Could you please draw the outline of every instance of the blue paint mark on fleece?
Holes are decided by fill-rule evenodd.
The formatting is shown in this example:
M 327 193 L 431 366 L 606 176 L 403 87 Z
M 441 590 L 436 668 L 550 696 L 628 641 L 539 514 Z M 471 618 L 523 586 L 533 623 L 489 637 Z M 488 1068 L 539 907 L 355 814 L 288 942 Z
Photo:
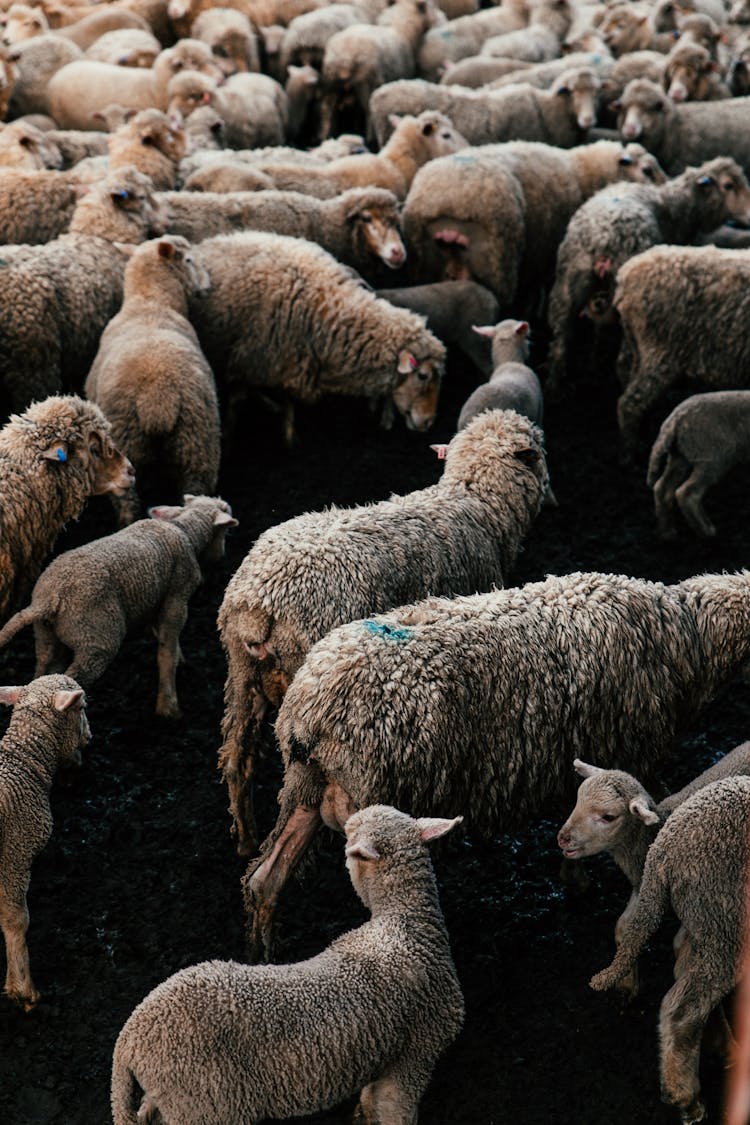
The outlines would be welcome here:
M 411 630 L 407 628 L 400 628 L 391 626 L 387 624 L 381 624 L 369 619 L 363 622 L 364 627 L 370 632 L 391 641 L 400 642 L 409 639 L 411 635 Z

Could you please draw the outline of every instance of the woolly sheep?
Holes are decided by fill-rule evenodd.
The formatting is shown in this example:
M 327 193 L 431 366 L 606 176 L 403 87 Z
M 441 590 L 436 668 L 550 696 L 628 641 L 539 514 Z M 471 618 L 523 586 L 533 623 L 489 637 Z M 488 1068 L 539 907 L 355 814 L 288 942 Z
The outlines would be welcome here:
M 533 64 L 515 60 L 478 55 L 469 57 L 448 65 L 440 79 L 440 85 L 456 85 L 469 88 L 479 88 L 505 76 L 513 75 L 513 82 L 523 82 L 527 71 L 533 69 Z
M 180 162 L 185 154 L 186 144 L 185 132 L 180 118 L 170 118 L 161 111 L 153 108 L 139 111 L 112 134 L 108 143 L 109 167 L 113 170 L 128 165 L 133 166 L 149 178 L 157 190 L 168 190 L 174 187 Z
M 113 445 L 110 436 L 111 427 L 97 406 L 72 396 L 49 398 L 32 406 L 21 416 L 13 416 L 0 432 L 0 526 L 2 530 L 2 546 L 0 550 L 0 622 L 4 622 L 26 596 L 65 523 L 79 516 L 89 496 L 111 492 L 123 493 L 133 484 L 132 466 Z
M 288 110 L 285 92 L 278 82 L 264 74 L 238 73 L 219 86 L 212 76 L 190 70 L 171 78 L 167 88 L 167 110 L 170 115 L 178 113 L 187 118 L 195 109 L 207 104 L 211 106 L 224 122 L 224 139 L 228 147 L 245 148 L 269 144 L 281 144 L 285 138 Z
M 503 583 L 547 492 L 548 478 L 541 431 L 513 411 L 491 411 L 448 445 L 443 476 L 434 486 L 372 505 L 306 514 L 267 530 L 256 542 L 228 586 L 217 620 L 228 662 L 220 763 L 228 788 L 239 854 L 248 854 L 254 838 L 251 786 L 260 729 L 269 708 L 277 708 L 310 647 L 338 624 L 426 595 L 486 588 Z
M 249 19 L 244 13 L 230 8 L 217 7 L 203 11 L 195 21 L 191 30 L 191 36 L 207 43 L 218 60 L 220 69 L 227 75 L 239 72 L 260 72 L 260 64 L 257 38 Z
M 518 142 L 482 147 L 431 162 L 417 173 L 403 210 L 403 230 L 419 275 L 436 279 L 473 279 L 490 289 L 503 309 L 509 307 L 518 293 L 524 293 L 530 305 L 539 286 L 552 281 L 556 250 L 575 211 L 593 192 L 620 178 L 643 180 L 642 161 L 647 158 L 641 146 L 624 148 L 616 142 L 604 141 L 566 151 L 532 142 Z
M 653 50 L 668 53 L 676 40 L 672 32 L 660 33 L 656 31 L 652 17 L 646 7 L 625 2 L 612 4 L 606 12 L 598 30 L 609 50 L 617 58 L 628 53 L 640 50 Z
M 567 0 L 527 0 L 528 24 L 524 29 L 489 37 L 482 46 L 480 54 L 497 57 L 513 58 L 534 63 L 551 60 L 560 54 L 561 44 L 571 27 L 575 7 Z
M 160 43 L 150 31 L 136 28 L 113 30 L 99 37 L 85 52 L 86 58 L 96 61 L 108 63 L 112 65 L 147 68 L 151 67 L 162 49 Z
M 220 449 L 220 417 L 214 380 L 188 316 L 188 299 L 205 295 L 210 283 L 207 273 L 193 261 L 189 242 L 174 236 L 142 244 L 136 248 L 125 270 L 122 308 L 106 327 L 85 386 L 86 397 L 98 404 L 110 421 L 114 440 L 133 463 L 139 475 L 147 465 L 158 465 L 161 474 L 173 479 L 179 493 L 211 494 L 218 480 Z M 114 500 L 121 526 L 137 518 L 139 506 L 134 489 L 127 497 Z
M 265 943 L 279 889 L 304 852 L 296 831 L 295 810 L 302 804 L 309 819 L 324 804 L 330 823 L 340 809 L 392 799 L 404 808 L 437 815 L 448 805 L 460 808 L 477 832 L 511 831 L 561 798 L 568 788 L 568 753 L 595 750 L 601 763 L 648 773 L 668 754 L 676 734 L 714 693 L 737 674 L 750 656 L 750 573 L 699 576 L 671 586 L 616 575 L 576 574 L 471 597 L 434 598 L 335 629 L 312 648 L 285 695 L 275 727 L 286 769 L 278 824 L 244 877 L 246 905 L 253 916 L 252 944 Z
M 707 538 L 713 537 L 717 531 L 703 508 L 704 494 L 736 464 L 750 460 L 750 391 L 725 391 L 692 396 L 677 406 L 662 424 L 649 460 L 647 483 L 653 489 L 657 522 L 662 538 L 673 538 L 677 532 L 676 516 L 678 507 L 694 534 Z
M 525 69 L 497 76 L 487 83 L 487 89 L 499 89 L 520 83 L 533 85 L 540 89 L 549 89 L 563 72 L 572 68 L 583 67 L 593 68 L 603 81 L 611 75 L 616 65 L 607 52 L 593 51 L 578 51 L 544 63 L 526 64 Z
M 46 131 L 45 138 L 48 144 L 53 145 L 58 149 L 61 155 L 63 169 L 69 169 L 84 160 L 90 158 L 107 155 L 108 149 L 108 132 L 81 131 L 75 130 L 60 130 L 53 128 Z
M 301 963 L 256 967 L 233 962 L 208 961 L 179 972 L 153 990 L 129 1017 L 115 1044 L 112 1079 L 112 1104 L 114 1125 L 126 1125 L 155 1112 L 162 1120 L 199 1121 L 209 1125 L 233 1121 L 251 1125 L 269 1117 L 285 1118 L 324 1109 L 361 1090 L 359 1105 L 363 1121 L 416 1122 L 418 1107 L 437 1060 L 462 1027 L 464 1008 L 426 843 L 449 832 L 461 819 L 412 818 L 388 807 L 374 806 L 351 816 L 346 825 L 346 861 L 354 889 L 371 915 L 370 920 L 339 938 L 318 955 Z
M 451 86 L 441 86 L 418 80 L 391 83 L 377 90 L 371 99 L 371 123 L 381 145 L 388 136 L 387 124 L 390 114 L 417 113 L 430 109 L 445 113 L 470 144 L 479 145 L 516 139 L 535 141 L 569 149 L 581 140 L 581 134 L 595 124 L 601 85 L 599 77 L 592 68 L 580 67 L 564 71 L 548 91 L 521 83 L 494 91 L 472 90 Z
M 84 693 L 75 681 L 65 676 L 53 675 L 37 679 L 27 686 L 0 687 L 0 703 L 13 706 L 10 725 L 0 744 L 0 816 L 3 826 L 0 848 L 0 918 L 7 956 L 7 969 L 4 994 L 25 1011 L 33 1009 L 40 998 L 32 979 L 26 937 L 29 921 L 27 894 L 32 863 L 48 842 L 53 826 L 49 795 L 57 765 L 80 765 L 82 749 L 91 738 L 84 705 Z
M 49 241 L 63 233 L 69 225 L 81 190 L 75 173 L 63 173 L 52 171 L 31 171 L 15 168 L 1 168 L 0 173 L 0 244 L 37 244 Z
M 10 100 L 10 114 L 15 117 L 37 113 L 49 113 L 48 94 L 48 84 L 53 75 L 65 65 L 83 58 L 81 50 L 72 43 L 53 34 L 45 34 L 16 45 L 8 54 L 14 73 L 14 78 Z
M 509 0 L 500 7 L 493 7 L 475 14 L 452 20 L 446 25 L 438 26 L 427 31 L 417 54 L 418 74 L 430 81 L 438 81 L 448 61 L 456 62 L 463 58 L 478 54 L 484 41 L 492 35 L 509 32 L 525 26 L 528 21 L 528 12 L 525 0 Z
M 333 258 L 311 242 L 273 234 L 243 232 L 206 240 L 194 248 L 195 257 L 209 272 L 213 286 L 207 297 L 191 306 L 191 317 L 214 372 L 223 374 L 227 387 L 226 411 L 231 428 L 237 421 L 237 412 L 250 386 L 274 388 L 283 393 L 286 403 L 285 430 L 287 441 L 293 440 L 293 401 L 314 402 L 327 393 L 389 398 L 406 419 L 407 428 L 424 432 L 434 420 L 445 355 L 443 345 L 426 329 L 423 319 L 378 299 Z
M 279 65 L 281 72 L 285 73 L 289 65 L 303 66 L 308 65 L 321 72 L 327 42 L 336 33 L 354 24 L 368 22 L 361 9 L 349 4 L 332 4 L 296 17 L 285 30 L 279 50 Z
M 750 828 L 750 777 L 735 777 L 723 779 L 701 789 L 672 813 L 648 851 L 637 905 L 622 930 L 620 946 L 611 965 L 591 978 L 590 986 L 598 991 L 612 987 L 630 970 L 648 938 L 656 931 L 670 903 L 688 938 L 679 954 L 679 976 L 664 997 L 659 1011 L 661 1096 L 679 1110 L 684 1125 L 700 1122 L 705 1118 L 698 1075 L 701 1034 L 711 1012 L 739 981 L 744 961 L 742 957 Z
M 355 134 L 343 134 L 337 138 L 325 142 L 315 148 L 306 151 L 290 146 L 264 146 L 255 149 L 196 152 L 190 152 L 181 163 L 180 175 L 184 182 L 204 166 L 231 162 L 235 165 L 259 167 L 269 163 L 301 163 L 318 166 L 334 159 L 367 152 L 363 137 Z M 209 106 L 193 112 L 186 123 L 186 131 L 199 114 L 213 113 Z
M 222 558 L 226 531 L 237 524 L 227 503 L 218 498 L 186 495 L 183 506 L 151 508 L 152 518 L 138 521 L 118 532 L 57 556 L 36 582 L 30 605 L 11 618 L 0 632 L 0 646 L 5 645 L 24 627 L 34 624 L 37 677 L 67 665 L 66 673 L 87 688 L 100 677 L 115 658 L 128 631 L 152 621 L 158 644 L 159 686 L 155 713 L 167 718 L 181 718 L 175 680 L 180 655 L 179 636 L 187 618 L 187 603 L 202 580 L 201 565 Z
M 125 259 L 116 242 L 139 243 L 149 236 L 162 234 L 165 219 L 155 199 L 148 180 L 134 169 L 122 168 L 111 173 L 78 201 L 68 233 L 40 247 L 10 246 L 3 248 L 3 267 L 0 271 L 0 377 L 14 410 L 22 409 L 32 400 L 58 391 L 62 385 L 79 388 L 96 352 L 102 330 L 120 306 Z
M 161 197 L 170 215 L 168 231 L 194 241 L 237 230 L 263 230 L 315 241 L 336 258 L 364 275 L 372 274 L 378 261 L 390 269 L 398 269 L 405 263 L 406 251 L 401 238 L 398 201 L 392 193 L 380 188 L 353 188 L 326 201 L 298 193 L 270 191 L 256 193 L 206 194 L 168 193 Z
M 12 46 L 49 31 L 49 25 L 43 9 L 39 7 L 30 7 L 25 4 L 12 4 L 3 15 L 0 24 L 3 28 L 2 41 L 6 46 Z
M 679 41 L 667 57 L 664 72 L 663 85 L 669 98 L 675 102 L 698 101 L 714 101 L 730 97 L 730 89 L 719 80 L 715 64 L 706 48 L 697 44 Z
M 0 167 L 31 170 L 58 169 L 62 166 L 62 156 L 58 147 L 43 132 L 27 122 L 13 122 L 0 127 Z
M 750 137 L 746 128 L 750 103 L 750 99 L 732 98 L 720 102 L 692 102 L 677 105 L 655 84 L 646 80 L 633 80 L 623 92 L 618 120 L 621 135 L 625 141 L 640 141 L 655 155 L 668 175 L 676 175 L 691 164 L 696 164 L 720 155 L 731 156 L 750 174 Z
M 227 159 L 209 163 L 190 174 L 183 184 L 184 190 L 191 193 L 200 192 L 215 194 L 246 193 L 250 192 L 274 190 L 274 183 L 270 176 L 258 168 L 238 163 L 231 159 Z M 195 114 L 191 114 L 187 122 L 188 127 Z
M 574 334 L 578 319 L 583 312 L 597 321 L 611 318 L 611 304 L 618 272 L 626 260 L 657 243 L 686 244 L 730 218 L 750 226 L 750 187 L 740 167 L 731 158 L 721 157 L 689 169 L 663 185 L 630 184 L 604 188 L 581 206 L 571 220 L 558 252 L 556 278 L 550 296 L 548 318 L 552 334 L 548 363 L 551 385 L 556 388 L 564 376 L 569 342 Z
M 446 345 L 453 345 L 460 349 L 484 375 L 489 375 L 492 370 L 490 346 L 473 332 L 472 325 L 493 323 L 498 319 L 499 308 L 494 296 L 486 289 L 472 280 L 439 282 L 396 289 L 378 289 L 376 295 L 397 306 L 407 308 L 427 318 L 427 327 Z
M 64 26 L 58 26 L 57 32 L 60 37 L 69 39 L 84 52 L 105 34 L 116 30 L 125 29 L 149 30 L 149 24 L 136 13 L 118 5 L 106 4 L 88 12 L 80 18 L 68 23 Z
M 457 431 L 463 430 L 476 415 L 488 410 L 514 410 L 541 426 L 543 421 L 543 396 L 540 382 L 534 371 L 526 365 L 529 349 L 529 324 L 524 321 L 506 319 L 494 325 L 475 326 L 474 331 L 492 340 L 492 355 L 493 371 L 488 383 L 483 384 L 474 391 L 462 406 L 457 423 Z
M 642 418 L 672 384 L 685 379 L 717 389 L 736 389 L 745 386 L 750 363 L 750 308 L 747 297 L 750 284 L 750 252 L 707 247 L 689 248 L 656 246 L 632 258 L 620 269 L 614 301 L 623 329 L 623 341 L 618 359 L 618 373 L 624 389 L 617 406 L 623 456 L 633 457 Z M 721 347 L 717 347 L 717 326 L 731 326 L 722 335 Z

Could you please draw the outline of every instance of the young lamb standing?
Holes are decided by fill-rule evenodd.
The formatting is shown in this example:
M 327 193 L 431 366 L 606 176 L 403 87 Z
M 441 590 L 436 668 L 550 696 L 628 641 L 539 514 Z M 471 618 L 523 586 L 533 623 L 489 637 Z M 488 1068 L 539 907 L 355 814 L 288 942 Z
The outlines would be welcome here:
M 112 436 L 140 473 L 150 463 L 172 478 L 180 494 L 211 495 L 217 486 L 220 452 L 220 423 L 218 402 L 213 376 L 188 317 L 188 299 L 203 296 L 211 285 L 207 272 L 193 260 L 189 243 L 178 236 L 167 236 L 136 248 L 125 270 L 123 307 L 106 328 L 85 386 L 86 396 L 100 406 L 112 425 Z M 139 501 L 133 488 L 127 496 L 113 501 L 122 526 L 139 517 Z
M 514 410 L 541 426 L 543 421 L 543 395 L 541 385 L 535 372 L 525 364 L 529 351 L 528 322 L 506 319 L 493 326 L 474 327 L 474 332 L 492 340 L 492 357 L 493 371 L 488 383 L 480 385 L 468 398 L 461 409 L 457 425 L 457 431 L 463 430 L 477 414 L 493 409 Z
M 133 1125 L 139 1120 L 227 1125 L 309 1114 L 330 1107 L 360 1090 L 359 1110 L 363 1121 L 395 1125 L 413 1125 L 437 1059 L 457 1035 L 463 1023 L 464 1004 L 450 949 L 426 842 L 448 833 L 461 819 L 412 818 L 387 806 L 372 806 L 351 817 L 345 825 L 347 865 L 355 891 L 371 913 L 370 920 L 334 941 L 326 950 L 305 962 L 254 967 L 234 962 L 209 961 L 178 972 L 151 992 L 131 1014 L 115 1044 L 112 1077 L 113 1125 Z
M 703 508 L 704 494 L 736 464 L 750 461 L 750 391 L 724 391 L 692 396 L 677 406 L 662 424 L 649 459 L 647 483 L 653 489 L 657 522 L 661 536 L 667 540 L 677 535 L 677 507 L 693 532 L 704 538 L 714 537 L 716 529 Z
M 184 506 L 151 508 L 152 519 L 141 520 L 115 534 L 67 552 L 55 558 L 35 584 L 30 606 L 16 614 L 0 632 L 0 647 L 6 644 L 24 627 L 34 624 L 37 677 L 67 665 L 66 673 L 88 687 L 100 677 L 117 654 L 129 629 L 153 620 L 158 643 L 159 689 L 155 713 L 172 719 L 181 717 L 176 690 L 176 668 L 180 659 L 179 636 L 187 618 L 187 603 L 202 580 L 201 565 L 223 557 L 226 530 L 237 525 L 228 504 L 219 498 L 186 496 Z
M 337 625 L 425 595 L 469 591 L 502 585 L 545 496 L 549 484 L 541 432 L 513 411 L 494 411 L 479 418 L 448 445 L 443 477 L 434 486 L 368 506 L 308 513 L 265 531 L 258 539 L 228 586 L 217 620 L 228 662 L 220 763 L 228 787 L 239 853 L 248 854 L 254 841 L 251 786 L 255 752 L 269 707 L 278 708 L 289 684 L 313 644 Z
M 79 516 L 89 496 L 107 493 L 125 493 L 133 484 L 133 469 L 129 462 L 114 446 L 110 437 L 111 427 L 95 404 L 71 396 L 49 398 L 33 405 L 21 416 L 13 416 L 0 432 L 0 526 L 2 533 L 0 544 L 0 623 L 4 622 L 27 595 L 64 525 Z
M 26 937 L 29 916 L 26 898 L 32 862 L 49 840 L 53 824 L 48 796 L 58 764 L 81 765 L 81 748 L 89 742 L 90 734 L 84 706 L 84 692 L 74 680 L 62 675 L 50 675 L 36 679 L 28 686 L 0 687 L 0 703 L 14 706 L 10 724 L 0 746 L 0 917 L 7 958 L 7 969 L 4 994 L 27 1012 L 35 1007 L 40 997 L 31 977 Z
M 648 939 L 656 931 L 670 904 L 687 935 L 680 952 L 678 979 L 662 1000 L 659 1024 L 662 1098 L 679 1109 L 683 1125 L 692 1125 L 705 1119 L 705 1108 L 700 1098 L 699 1067 L 701 1036 L 709 1015 L 740 979 L 746 935 L 748 844 L 750 836 L 750 777 L 735 777 L 720 780 L 698 791 L 673 812 L 657 836 L 647 854 L 637 906 L 622 929 L 621 941 L 612 964 L 591 978 L 590 984 L 596 991 L 611 988 L 630 971 Z

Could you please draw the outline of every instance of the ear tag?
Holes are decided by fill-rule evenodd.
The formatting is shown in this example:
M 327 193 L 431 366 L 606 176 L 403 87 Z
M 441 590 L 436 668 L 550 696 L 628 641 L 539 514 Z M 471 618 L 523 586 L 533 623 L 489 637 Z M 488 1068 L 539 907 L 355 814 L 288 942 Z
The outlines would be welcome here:
M 58 461 L 63 462 L 67 462 L 67 454 L 64 449 L 58 447 L 56 454 Z

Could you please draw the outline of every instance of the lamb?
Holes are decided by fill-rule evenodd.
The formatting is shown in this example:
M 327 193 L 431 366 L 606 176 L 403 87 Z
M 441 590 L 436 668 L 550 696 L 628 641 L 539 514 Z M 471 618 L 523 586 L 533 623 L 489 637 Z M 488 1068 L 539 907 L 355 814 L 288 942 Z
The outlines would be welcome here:
M 50 79 L 63 66 L 83 58 L 83 53 L 75 44 L 50 33 L 17 44 L 7 55 L 13 68 L 14 78 L 10 100 L 10 114 L 15 117 L 36 113 L 47 114 L 49 110 L 47 91 Z
M 648 159 L 647 171 L 652 174 L 652 159 L 641 146 L 624 148 L 615 142 L 603 141 L 566 151 L 526 141 L 479 148 L 431 162 L 417 173 L 404 207 L 402 228 L 421 277 L 475 280 L 490 289 L 502 308 L 510 308 L 518 293 L 524 293 L 530 308 L 540 285 L 550 284 L 554 274 L 554 258 L 570 218 L 585 199 L 607 184 L 621 178 L 644 179 L 643 161 Z
M 0 167 L 31 170 L 58 169 L 62 166 L 62 156 L 58 147 L 40 130 L 25 122 L 13 122 L 0 127 Z
M 210 75 L 187 71 L 172 78 L 167 88 L 167 112 L 171 115 L 178 113 L 187 118 L 196 108 L 209 104 L 224 121 L 224 140 L 229 147 L 248 148 L 261 145 L 282 143 L 285 137 L 288 114 L 287 100 L 283 87 L 267 75 L 243 73 L 233 75 L 220 87 Z
M 288 443 L 294 439 L 293 401 L 315 402 L 327 393 L 388 398 L 406 419 L 407 427 L 423 433 L 434 421 L 445 356 L 444 346 L 426 329 L 423 319 L 378 299 L 318 245 L 276 234 L 245 232 L 205 240 L 194 249 L 195 257 L 209 272 L 213 285 L 207 297 L 191 306 L 191 317 L 212 367 L 219 377 L 222 372 L 227 385 L 226 412 L 231 426 L 236 424 L 237 412 L 250 386 L 277 388 L 286 399 L 285 432 Z
M 740 167 L 730 158 L 720 157 L 684 172 L 663 185 L 630 184 L 607 187 L 585 202 L 572 218 L 558 252 L 556 278 L 550 295 L 548 319 L 553 336 L 548 359 L 549 385 L 558 389 L 565 374 L 568 346 L 579 318 L 584 313 L 598 322 L 612 320 L 611 304 L 618 272 L 625 261 L 656 243 L 686 244 L 730 218 L 750 227 L 750 187 Z
M 240 11 L 229 8 L 218 7 L 204 10 L 196 19 L 191 30 L 191 36 L 207 43 L 218 60 L 221 70 L 227 75 L 240 72 L 257 72 L 261 71 L 257 37 L 247 16 Z
M 634 455 L 640 422 L 648 409 L 677 381 L 685 379 L 716 389 L 734 389 L 746 386 L 746 372 L 750 367 L 749 333 L 750 311 L 746 296 L 750 282 L 750 251 L 722 250 L 712 247 L 656 247 L 637 255 L 620 269 L 614 303 L 622 324 L 623 342 L 618 360 L 618 374 L 624 389 L 617 408 L 623 456 L 630 458 Z M 724 333 L 722 347 L 717 350 L 716 331 L 719 324 L 731 325 L 731 332 Z M 683 314 L 675 317 L 675 309 L 690 309 L 689 324 Z
M 0 430 L 0 525 L 2 529 L 2 547 L 0 551 L 0 622 L 4 622 L 26 596 L 65 523 L 79 516 L 89 496 L 124 492 L 133 484 L 132 466 L 114 446 L 110 437 L 111 428 L 98 407 L 73 396 L 49 398 L 32 406 L 21 417 L 15 416 Z
M 260 168 L 280 190 L 294 190 L 324 198 L 329 198 L 352 187 L 376 186 L 390 190 L 401 200 L 405 197 L 418 170 L 428 162 L 442 156 L 456 152 L 466 147 L 466 141 L 453 127 L 451 121 L 441 113 L 427 109 L 417 117 L 407 116 L 396 121 L 394 133 L 377 155 L 368 153 L 344 157 L 330 161 L 320 168 L 313 168 L 309 164 L 301 165 L 266 163 Z
M 57 556 L 35 583 L 30 605 L 12 617 L 0 631 L 0 647 L 6 644 L 24 627 L 34 624 L 37 677 L 67 665 L 66 673 L 88 689 L 106 670 L 116 656 L 127 633 L 136 626 L 152 621 L 158 644 L 159 687 L 155 713 L 173 719 L 181 718 L 175 679 L 180 655 L 179 636 L 187 618 L 187 603 L 202 580 L 201 566 L 223 558 L 226 530 L 237 525 L 228 504 L 219 498 L 185 495 L 184 506 L 151 508 L 151 519 L 140 520 L 114 534 Z
M 452 20 L 448 24 L 435 27 L 427 31 L 417 54 L 418 73 L 428 81 L 437 82 L 448 62 L 454 62 L 478 54 L 483 43 L 492 35 L 506 33 L 526 26 L 528 19 L 528 11 L 525 0 L 508 0 L 503 5 Z
M 47 105 L 50 113 L 61 128 L 72 129 L 97 129 L 95 113 L 110 103 L 115 102 L 137 110 L 150 108 L 167 109 L 167 83 L 182 70 L 195 70 L 207 76 L 223 77 L 208 45 L 196 40 L 183 40 L 161 53 L 150 70 L 116 66 L 87 59 L 82 59 L 63 66 L 50 78 L 47 89 Z
M 534 63 L 548 61 L 559 56 L 562 42 L 571 28 L 574 12 L 573 5 L 567 0 L 526 0 L 529 17 L 527 26 L 522 29 L 490 37 L 484 42 L 480 54 L 492 57 L 513 58 Z
M 162 48 L 158 40 L 150 31 L 137 28 L 108 31 L 95 41 L 85 52 L 86 58 L 113 65 L 146 68 L 151 68 Z
M 408 308 L 426 318 L 428 327 L 444 344 L 456 346 L 487 377 L 492 371 L 490 348 L 485 339 L 473 332 L 472 325 L 492 323 L 498 320 L 499 306 L 493 295 L 481 285 L 467 280 L 441 282 L 396 289 L 377 289 L 377 296 L 385 299 L 396 306 Z
M 127 166 L 135 166 L 143 175 L 148 176 L 157 190 L 171 190 L 175 186 L 178 169 L 186 150 L 185 132 L 180 118 L 170 118 L 159 110 L 153 108 L 139 111 L 112 134 L 108 143 L 109 167 L 114 170 Z
M 323 201 L 299 193 L 270 191 L 257 193 L 207 194 L 168 193 L 160 198 L 171 215 L 167 232 L 181 235 L 193 242 L 237 230 L 263 230 L 314 241 L 340 261 L 366 276 L 373 274 L 378 262 L 393 270 L 401 268 L 406 260 L 406 250 L 401 238 L 398 201 L 391 192 L 378 188 L 353 188 L 337 196 Z
M 675 408 L 662 425 L 650 456 L 647 483 L 653 489 L 657 522 L 662 539 L 674 538 L 677 533 L 677 507 L 694 533 L 706 539 L 715 536 L 716 528 L 705 512 L 703 501 L 706 492 L 714 485 L 736 464 L 750 460 L 750 391 L 722 391 L 692 396 Z
M 639 140 L 654 154 L 668 175 L 676 175 L 692 164 L 696 164 L 720 155 L 732 156 L 750 175 L 750 139 L 746 128 L 750 98 L 731 98 L 721 102 L 676 104 L 655 84 L 646 80 L 633 80 L 626 88 L 622 96 L 618 123 L 622 137 L 627 141 Z
M 279 707 L 288 686 L 312 645 L 338 624 L 426 595 L 502 585 L 547 492 L 548 478 L 541 431 L 513 410 L 495 410 L 480 417 L 447 447 L 444 474 L 438 483 L 425 489 L 363 507 L 306 514 L 269 529 L 260 536 L 227 587 L 217 622 L 228 661 L 220 765 L 227 784 L 239 854 L 249 854 L 254 838 L 251 786 L 256 751 L 268 710 Z
M 31 401 L 59 391 L 64 386 L 79 388 L 95 354 L 101 333 L 120 305 L 125 259 L 116 242 L 138 243 L 151 234 L 162 234 L 165 219 L 155 199 L 148 180 L 134 169 L 124 168 L 111 173 L 78 201 L 68 233 L 40 247 L 10 246 L 2 248 L 4 266 L 0 273 L 0 377 L 14 410 L 21 410 Z
M 656 931 L 670 903 L 687 935 L 679 957 L 679 977 L 663 998 L 660 1011 L 660 1064 L 662 1097 L 680 1111 L 682 1122 L 688 1125 L 704 1120 L 705 1109 L 701 1101 L 698 1071 L 701 1035 L 709 1015 L 739 980 L 744 963 L 743 953 L 750 816 L 750 777 L 731 777 L 702 788 L 672 813 L 647 854 L 637 905 L 622 930 L 621 941 L 612 964 L 591 978 L 590 984 L 596 991 L 612 987 L 630 970 L 649 937 Z
M 126 1125 L 155 1111 L 162 1120 L 253 1123 L 326 1109 L 361 1089 L 359 1108 L 365 1121 L 414 1122 L 437 1059 L 462 1028 L 464 1008 L 426 843 L 449 832 L 461 819 L 411 818 L 392 808 L 376 805 L 351 816 L 346 825 L 346 862 L 354 889 L 371 914 L 370 920 L 339 938 L 310 961 L 275 966 L 253 967 L 234 962 L 209 961 L 180 971 L 152 991 L 130 1016 L 116 1041 L 112 1077 L 112 1108 L 114 1125 Z M 186 1020 L 192 1031 L 185 1042 Z M 217 1036 L 223 1046 L 217 1055 Z
M 82 748 L 89 742 L 90 734 L 84 703 L 84 692 L 75 681 L 66 676 L 53 675 L 34 680 L 29 686 L 0 687 L 0 703 L 13 707 L 10 724 L 0 744 L 0 813 L 3 829 L 0 851 L 0 918 L 7 956 L 7 969 L 4 994 L 27 1013 L 37 1005 L 40 996 L 32 980 L 26 938 L 29 922 L 27 897 L 32 862 L 49 841 L 53 825 L 49 794 L 57 767 L 80 765 Z
M 541 142 L 565 148 L 579 143 L 582 133 L 595 124 L 602 81 L 591 67 L 582 67 L 564 71 L 548 91 L 521 83 L 493 91 L 464 89 L 460 87 L 435 85 L 421 80 L 395 82 L 377 89 L 371 100 L 371 123 L 380 144 L 387 138 L 389 117 L 394 114 L 436 110 L 448 116 L 456 128 L 472 146 L 517 139 Z
M 220 418 L 214 379 L 188 317 L 188 298 L 204 295 L 210 284 L 207 273 L 193 261 L 187 240 L 175 236 L 144 243 L 135 250 L 125 270 L 123 306 L 106 327 L 85 386 L 86 397 L 99 405 L 111 423 L 114 440 L 134 464 L 139 475 L 147 465 L 159 465 L 160 474 L 173 478 L 179 493 L 211 494 L 217 485 L 220 451 Z M 134 489 L 126 497 L 113 501 L 122 527 L 139 517 L 139 504 Z
M 284 697 L 275 727 L 286 769 L 278 824 L 245 875 L 244 893 L 252 919 L 254 948 L 266 943 L 276 898 L 307 844 L 299 835 L 302 820 L 312 836 L 322 802 L 329 826 L 342 811 L 378 800 L 395 800 L 404 808 L 437 815 L 448 804 L 460 808 L 477 832 L 511 831 L 561 798 L 568 787 L 568 753 L 595 750 L 601 763 L 648 773 L 667 756 L 678 728 L 684 726 L 719 688 L 737 674 L 750 655 L 750 573 L 705 575 L 670 586 L 615 575 L 575 574 L 472 597 L 434 598 L 336 628 L 311 649 Z
M 540 426 L 543 421 L 543 396 L 540 382 L 534 371 L 526 365 L 529 349 L 528 322 L 506 319 L 494 325 L 475 327 L 474 331 L 492 340 L 492 357 L 493 371 L 489 382 L 478 387 L 465 402 L 459 414 L 457 430 L 462 431 L 476 415 L 488 410 L 514 410 Z

